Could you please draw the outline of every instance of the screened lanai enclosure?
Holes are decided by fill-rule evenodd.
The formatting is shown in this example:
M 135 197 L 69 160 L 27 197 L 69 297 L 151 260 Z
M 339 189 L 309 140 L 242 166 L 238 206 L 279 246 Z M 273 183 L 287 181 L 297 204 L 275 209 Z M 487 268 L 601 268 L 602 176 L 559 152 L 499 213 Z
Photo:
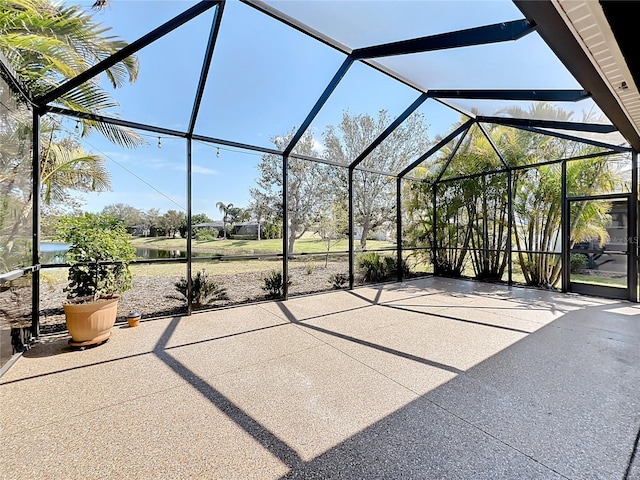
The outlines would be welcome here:
M 638 301 L 637 232 L 638 200 L 637 150 L 640 146 L 632 105 L 638 94 L 630 75 L 611 82 L 589 53 L 589 40 L 568 27 L 580 12 L 564 2 L 306 2 L 245 0 L 233 1 L 112 2 L 90 15 L 122 40 L 110 53 L 91 58 L 64 75 L 42 69 L 39 76 L 28 76 L 19 48 L 6 47 L 2 58 L 0 235 L 3 360 L 41 334 L 64 330 L 65 245 L 58 240 L 57 223 L 62 217 L 90 212 L 114 215 L 130 231 L 138 259 L 132 265 L 134 289 L 122 296 L 119 316 L 138 310 L 146 317 L 189 314 L 193 311 L 387 281 L 399 281 L 419 275 L 441 275 Z M 209 277 L 223 293 L 207 304 L 193 300 L 198 275 Z M 181 296 L 175 285 L 183 279 L 185 293 Z

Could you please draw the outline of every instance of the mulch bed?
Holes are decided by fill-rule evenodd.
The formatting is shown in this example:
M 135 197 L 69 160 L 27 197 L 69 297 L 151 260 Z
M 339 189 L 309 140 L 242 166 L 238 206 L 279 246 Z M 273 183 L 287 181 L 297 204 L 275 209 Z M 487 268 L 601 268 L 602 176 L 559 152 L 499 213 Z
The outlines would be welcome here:
M 177 291 L 174 285 L 181 277 L 135 277 L 133 288 L 121 296 L 118 308 L 118 321 L 124 321 L 129 312 L 136 311 L 142 313 L 143 318 L 186 314 L 186 301 Z M 206 308 L 239 304 L 267 299 L 266 292 L 262 290 L 264 279 L 268 272 L 258 271 L 215 276 L 215 282 L 227 288 L 228 300 L 216 302 Z M 317 264 L 310 274 L 304 266 L 291 267 L 289 271 L 292 283 L 289 288 L 289 292 L 292 296 L 331 290 L 333 287 L 330 279 L 333 274 L 346 272 L 344 263 L 330 263 L 326 266 Z M 65 283 L 48 284 L 44 283 L 41 287 L 40 304 L 40 319 L 41 333 L 53 333 L 66 330 L 64 313 L 62 306 L 67 297 L 63 290 Z M 0 307 L 5 313 L 2 324 L 8 323 L 12 328 L 27 327 L 31 324 L 30 315 L 31 300 L 30 295 L 30 288 L 19 288 L 10 293 L 5 292 L 2 296 Z

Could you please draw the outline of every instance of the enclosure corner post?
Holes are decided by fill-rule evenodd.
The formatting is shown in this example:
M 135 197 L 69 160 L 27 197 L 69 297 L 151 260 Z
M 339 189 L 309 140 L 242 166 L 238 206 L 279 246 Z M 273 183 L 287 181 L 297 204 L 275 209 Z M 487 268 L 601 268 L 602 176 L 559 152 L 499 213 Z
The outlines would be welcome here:
M 632 161 L 632 182 L 631 195 L 629 209 L 629 222 L 630 238 L 628 243 L 629 247 L 628 283 L 630 292 L 630 301 L 638 302 L 638 155 L 637 151 L 633 150 L 631 159 Z
M 187 232 L 187 240 L 186 244 L 187 252 L 187 259 L 186 270 L 187 286 L 186 290 L 187 296 L 187 315 L 192 315 L 192 138 L 190 134 L 187 138 L 187 153 L 186 157 L 187 167 Z
M 353 168 L 349 166 L 348 171 L 348 239 L 349 275 L 349 288 L 351 291 L 354 287 L 354 263 L 355 259 L 354 250 L 354 218 L 353 211 L 354 207 L 353 198 Z
M 508 285 L 513 285 L 513 248 L 512 244 L 513 230 L 513 176 L 511 168 L 507 172 L 507 201 L 508 199 L 507 207 L 508 211 L 507 212 L 508 217 L 507 222 L 507 230 L 508 234 L 507 238 L 508 270 Z
M 433 271 L 434 275 L 437 275 L 437 185 L 435 182 L 432 186 L 432 246 L 432 261 Z
M 39 316 L 40 305 L 39 301 L 40 293 L 40 219 L 41 213 L 40 190 L 41 177 L 40 156 L 40 121 L 41 112 L 39 107 L 34 107 L 32 121 L 32 226 L 32 264 L 34 268 L 32 275 L 32 320 L 31 330 L 33 338 L 38 338 L 40 333 Z
M 567 293 L 569 289 L 570 279 L 570 261 L 571 257 L 570 246 L 570 237 L 571 233 L 570 229 L 569 206 L 567 198 L 567 166 L 566 160 L 561 162 L 561 234 L 562 238 L 561 245 L 561 263 L 562 261 L 561 290 L 563 293 Z
M 288 168 L 289 158 L 287 155 L 283 155 L 282 172 L 282 206 L 283 210 L 282 212 L 283 218 L 282 223 L 283 253 L 282 276 L 283 300 L 287 300 L 288 298 L 289 271 L 288 262 L 289 258 L 288 243 L 290 231 L 289 230 L 288 213 L 289 209 L 288 200 Z
M 401 195 L 402 183 L 402 179 L 399 175 L 397 178 L 396 205 L 396 235 L 397 257 L 397 282 L 403 282 L 403 253 L 402 244 L 403 240 L 402 235 L 402 199 Z

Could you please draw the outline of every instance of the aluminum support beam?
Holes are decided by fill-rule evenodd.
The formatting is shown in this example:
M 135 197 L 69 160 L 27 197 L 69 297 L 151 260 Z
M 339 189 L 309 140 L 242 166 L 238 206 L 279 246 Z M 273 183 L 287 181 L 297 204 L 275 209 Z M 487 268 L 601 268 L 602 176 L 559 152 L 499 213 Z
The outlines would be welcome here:
M 348 245 L 349 255 L 348 254 L 349 261 L 349 288 L 351 291 L 354 287 L 354 264 L 355 260 L 354 245 L 354 213 L 353 190 L 353 169 L 349 167 L 348 172 Z
M 403 253 L 402 244 L 403 240 L 402 231 L 403 226 L 402 223 L 402 199 L 401 195 L 402 187 L 402 178 L 399 177 L 395 180 L 397 181 L 396 198 L 396 231 L 397 263 L 397 282 L 403 282 Z
M 499 158 L 506 169 L 509 170 L 510 166 L 488 133 L 482 124 L 478 123 L 477 125 Z
M 110 117 L 95 114 L 86 112 L 81 112 L 53 106 L 48 106 L 43 109 L 44 113 L 50 113 L 62 115 L 74 118 L 88 120 L 139 130 L 180 138 L 187 138 L 186 132 L 154 126 L 146 124 Z
M 193 287 L 192 278 L 192 142 L 191 138 L 187 138 L 186 143 L 186 165 L 187 177 L 186 181 L 187 199 L 187 240 L 186 244 L 187 254 L 186 272 L 187 286 L 187 315 L 191 315 L 193 306 L 192 305 L 192 291 Z
M 432 187 L 432 248 L 432 263 L 434 275 L 437 275 L 437 267 L 436 269 L 437 261 L 437 186 L 434 182 L 431 187 Z
M 567 197 L 567 162 L 563 161 L 561 165 L 561 251 L 562 270 L 561 279 L 561 289 L 564 294 L 569 290 L 570 280 L 570 257 L 571 253 L 570 238 L 571 233 L 570 222 L 570 206 Z
M 526 19 L 506 22 L 451 32 L 363 48 L 355 49 L 352 54 L 355 59 L 366 59 L 426 52 L 447 49 L 495 43 L 516 40 L 534 31 L 535 27 Z
M 486 116 L 477 116 L 476 119 L 478 122 L 491 123 L 516 127 L 533 127 L 548 128 L 562 130 L 577 131 L 597 133 L 612 133 L 618 131 L 614 125 L 604 124 L 598 124 L 578 122 L 573 122 L 549 120 L 530 119 L 506 117 Z
M 435 98 L 487 100 L 531 101 L 570 102 L 576 102 L 590 97 L 589 91 L 581 90 L 429 90 L 428 92 L 431 98 Z
M 283 152 L 285 156 L 289 156 L 292 152 L 298 142 L 302 137 L 328 99 L 338 85 L 353 63 L 354 59 L 348 55 L 326 88 L 293 137 Z
M 597 147 L 615 150 L 620 153 L 630 152 L 632 148 L 628 147 L 620 146 L 585 138 L 580 137 L 573 135 L 556 132 L 551 132 L 540 128 L 522 127 L 513 127 L 534 133 L 556 137 L 561 139 L 573 141 Z
M 423 93 L 378 136 L 350 165 L 350 168 L 355 168 L 378 146 L 390 135 L 418 108 L 429 98 L 429 94 Z
M 282 192 L 283 216 L 282 232 L 283 242 L 282 273 L 283 287 L 283 300 L 288 300 L 288 290 L 289 276 L 288 263 L 289 257 L 288 244 L 290 232 L 288 219 L 289 215 L 288 188 L 288 167 L 289 159 L 287 155 L 282 155 L 282 172 L 283 176 L 282 180 L 283 190 Z
M 440 182 L 444 174 L 448 168 L 451 162 L 455 156 L 470 129 L 471 128 L 467 128 L 462 134 L 458 140 L 453 150 L 449 156 L 444 166 L 440 171 L 438 176 L 434 182 L 436 184 Z
M 460 126 L 444 138 L 416 160 L 413 162 L 398 174 L 398 177 L 403 177 L 411 171 L 422 163 L 433 154 L 439 150 L 449 142 L 461 133 L 469 129 L 473 124 L 475 120 L 469 120 Z
M 212 59 L 216 42 L 220 27 L 225 4 L 225 0 L 222 0 L 219 4 L 214 15 L 212 26 L 208 40 L 200 76 L 188 129 L 188 134 L 193 134 L 197 120 L 198 115 Z
M 507 265 L 508 273 L 508 284 L 512 286 L 513 280 L 513 266 L 512 253 L 513 245 L 512 247 L 513 227 L 513 174 L 511 168 L 507 172 L 507 183 L 508 215 L 507 228 L 508 232 L 507 241 L 508 267 Z

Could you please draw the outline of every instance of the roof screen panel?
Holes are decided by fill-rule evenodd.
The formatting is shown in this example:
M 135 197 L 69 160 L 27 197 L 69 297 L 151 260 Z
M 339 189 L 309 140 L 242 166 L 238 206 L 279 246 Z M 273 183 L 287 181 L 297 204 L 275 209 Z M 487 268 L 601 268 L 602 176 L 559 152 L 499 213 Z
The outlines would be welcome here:
M 96 0 L 81 0 L 73 3 L 79 6 L 91 16 L 95 22 L 108 29 L 103 35 L 110 37 L 115 37 L 125 41 L 130 44 L 187 10 L 200 2 L 193 0 L 169 0 L 165 1 L 155 0 L 110 0 L 104 8 L 100 10 L 93 9 Z M 67 5 L 73 2 L 64 1 Z
M 575 122 L 582 122 L 596 124 L 610 125 L 611 123 L 591 98 L 587 98 L 577 102 L 549 102 L 533 101 L 456 99 L 447 99 L 451 104 L 473 112 L 482 116 L 516 118 L 535 120 L 545 120 Z
M 349 69 L 319 112 L 308 129 L 316 140 L 318 151 L 330 160 L 345 164 L 352 163 L 377 136 L 415 101 L 419 92 L 360 62 L 355 62 Z M 353 133 L 349 131 L 349 123 L 358 125 L 371 124 L 370 128 L 361 129 L 357 140 L 350 143 L 350 148 L 337 154 L 325 140 L 329 131 L 333 129 L 334 137 L 341 139 Z M 304 155 L 309 153 L 296 147 L 293 152 Z
M 492 144 L 477 125 L 473 125 L 469 130 L 458 148 L 455 152 L 447 152 L 446 148 L 441 151 L 445 154 L 454 154 L 442 175 L 442 179 L 448 179 L 489 172 L 500 171 L 504 170 L 506 166 L 502 161 L 494 149 Z
M 97 112 L 106 116 L 114 116 L 134 122 L 178 130 L 186 131 L 193 106 L 198 82 L 208 39 L 217 6 L 198 16 L 138 51 L 139 69 L 137 80 L 114 90 L 103 74 L 98 81 L 100 86 L 109 93 L 117 105 L 113 108 Z M 188 49 L 189 55 L 184 54 Z
M 380 58 L 378 62 L 406 77 L 425 89 L 581 89 L 580 85 L 553 53 L 536 32 L 514 41 L 497 43 Z
M 556 133 L 560 135 L 570 135 L 577 138 L 589 141 L 599 142 L 603 144 L 603 148 L 606 148 L 606 145 L 616 146 L 626 148 L 631 148 L 628 142 L 619 131 L 608 133 L 587 132 L 579 131 L 561 130 L 546 128 L 544 129 L 540 129 L 540 131 L 546 131 L 552 133 Z
M 450 133 L 454 127 L 460 124 L 461 114 L 445 106 L 433 99 L 429 99 L 418 108 L 388 137 L 369 154 L 361 163 L 361 167 L 374 169 L 379 168 L 380 162 L 384 163 L 384 159 L 392 159 L 397 157 L 397 161 L 387 163 L 392 163 L 390 173 L 398 173 L 418 158 L 434 145 L 437 137 L 443 137 Z M 467 117 L 462 116 L 462 122 L 468 121 Z
M 273 147 L 272 138 L 284 135 L 300 125 L 344 60 L 344 55 L 264 14 L 240 2 L 227 2 L 207 81 L 195 130 L 197 134 L 263 147 Z
M 418 165 L 408 172 L 406 176 L 410 178 L 414 178 L 429 181 L 435 181 L 440 175 L 455 147 L 462 137 L 466 135 L 466 130 L 460 133 L 442 146 L 425 159 Z M 435 145 L 444 138 L 439 136 L 434 139 Z
M 382 0 L 373 2 L 367 1 L 316 1 L 267 0 L 269 5 L 353 49 L 408 39 L 503 22 L 522 18 L 522 14 L 510 0 L 487 1 L 400 1 Z

